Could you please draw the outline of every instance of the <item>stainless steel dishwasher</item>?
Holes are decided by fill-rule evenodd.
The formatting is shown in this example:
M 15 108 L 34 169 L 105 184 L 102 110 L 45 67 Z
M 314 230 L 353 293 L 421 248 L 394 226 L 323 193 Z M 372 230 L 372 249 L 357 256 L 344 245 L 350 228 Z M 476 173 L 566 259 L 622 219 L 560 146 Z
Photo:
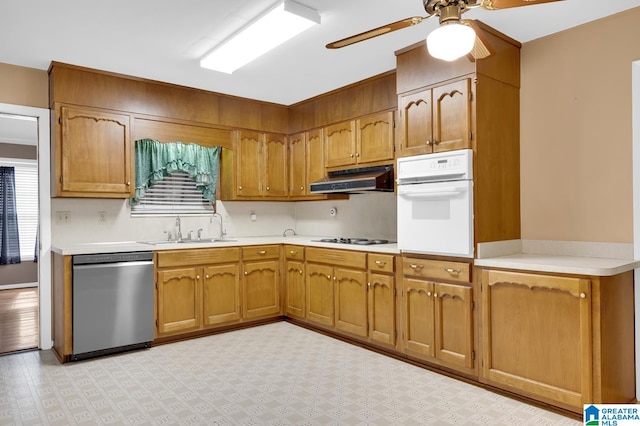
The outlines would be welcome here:
M 144 252 L 108 253 L 81 255 L 74 255 L 72 260 L 73 266 L 73 303 L 72 307 L 73 319 L 73 348 L 71 357 L 73 361 L 140 348 L 149 347 L 154 337 L 154 285 L 152 251 Z

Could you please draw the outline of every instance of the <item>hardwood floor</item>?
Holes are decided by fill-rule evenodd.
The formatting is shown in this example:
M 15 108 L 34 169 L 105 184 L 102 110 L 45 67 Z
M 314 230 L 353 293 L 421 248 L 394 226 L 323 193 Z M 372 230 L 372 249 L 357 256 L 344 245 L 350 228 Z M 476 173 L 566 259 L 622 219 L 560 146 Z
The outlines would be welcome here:
M 31 287 L 29 288 L 24 288 L 0 290 L 0 354 L 34 348 L 38 347 L 38 287 Z

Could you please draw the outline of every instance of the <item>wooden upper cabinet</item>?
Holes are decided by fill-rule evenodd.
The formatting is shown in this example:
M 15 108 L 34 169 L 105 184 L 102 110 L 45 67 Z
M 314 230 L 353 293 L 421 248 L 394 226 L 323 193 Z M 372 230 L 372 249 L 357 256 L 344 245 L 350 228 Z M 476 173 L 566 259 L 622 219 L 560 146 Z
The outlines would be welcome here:
M 133 194 L 134 188 L 132 168 L 131 117 L 127 114 L 84 107 L 56 106 L 55 111 L 59 118 L 54 122 L 55 160 L 53 187 L 54 196 L 120 198 L 130 198 Z
M 324 133 L 325 141 L 325 161 L 326 167 L 335 167 L 355 164 L 356 160 L 356 142 L 355 121 L 351 120 L 335 124 L 325 127 Z
M 401 133 L 400 156 L 408 156 L 467 148 L 471 147 L 472 128 L 471 117 L 471 81 L 468 77 L 461 80 L 405 95 L 401 95 L 399 100 L 402 128 Z
M 303 132 L 289 136 L 289 151 L 288 155 L 289 163 L 289 195 L 296 197 L 304 196 L 306 193 L 305 189 L 307 185 L 306 174 L 306 134 Z
M 265 169 L 265 182 L 263 194 L 268 197 L 286 197 L 288 194 L 288 183 L 289 179 L 288 172 L 287 143 L 287 136 L 282 134 L 264 133 Z
M 366 116 L 356 120 L 356 163 L 363 163 L 383 161 L 392 161 L 394 158 L 394 112 L 388 111 Z
M 236 164 L 237 192 L 238 196 L 256 197 L 262 195 L 262 188 L 264 172 L 264 164 L 262 152 L 262 136 L 259 132 L 253 131 L 243 130 L 238 132 L 236 143 Z
M 432 152 L 431 146 L 433 135 L 432 100 L 432 91 L 428 89 L 411 94 L 400 96 L 399 102 L 402 131 L 401 135 L 400 154 L 403 156 L 418 155 Z
M 448 151 L 453 150 L 471 148 L 471 80 L 467 78 L 462 80 L 436 87 L 433 90 L 433 148 L 434 152 Z
M 325 159 L 325 154 L 323 134 L 323 128 L 311 130 L 306 132 L 306 176 L 305 195 L 309 195 L 310 187 L 310 183 L 320 180 L 326 176 Z

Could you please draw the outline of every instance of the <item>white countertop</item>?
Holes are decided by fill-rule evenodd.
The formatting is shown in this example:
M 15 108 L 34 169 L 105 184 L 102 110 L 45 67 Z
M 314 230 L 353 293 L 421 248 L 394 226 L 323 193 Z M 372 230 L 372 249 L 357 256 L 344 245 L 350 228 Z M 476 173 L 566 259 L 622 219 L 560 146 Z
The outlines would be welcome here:
M 272 244 L 292 244 L 326 248 L 395 254 L 400 254 L 396 243 L 362 245 L 330 243 L 315 241 L 327 237 L 307 236 L 264 236 L 260 237 L 231 237 L 226 241 L 204 242 L 197 242 L 165 243 L 156 245 L 132 241 L 85 243 L 53 246 L 51 251 L 64 255 L 70 255 L 104 253 L 143 251 L 157 251 L 183 249 L 206 248 L 227 247 Z
M 475 260 L 475 265 L 478 266 L 544 272 L 555 273 L 600 276 L 610 276 L 625 272 L 640 267 L 640 260 L 590 257 L 578 256 L 531 254 L 517 253 L 508 255 L 484 258 Z

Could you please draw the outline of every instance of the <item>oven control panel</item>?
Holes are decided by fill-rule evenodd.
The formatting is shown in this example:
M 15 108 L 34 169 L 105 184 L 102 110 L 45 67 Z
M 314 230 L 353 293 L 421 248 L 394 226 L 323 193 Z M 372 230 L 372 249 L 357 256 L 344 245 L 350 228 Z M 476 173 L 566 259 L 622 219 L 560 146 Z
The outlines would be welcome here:
M 462 180 L 473 179 L 472 167 L 473 151 L 470 149 L 459 150 L 408 157 L 399 158 L 397 166 L 397 182 L 399 185 L 409 183 L 429 181 L 454 180 Z

